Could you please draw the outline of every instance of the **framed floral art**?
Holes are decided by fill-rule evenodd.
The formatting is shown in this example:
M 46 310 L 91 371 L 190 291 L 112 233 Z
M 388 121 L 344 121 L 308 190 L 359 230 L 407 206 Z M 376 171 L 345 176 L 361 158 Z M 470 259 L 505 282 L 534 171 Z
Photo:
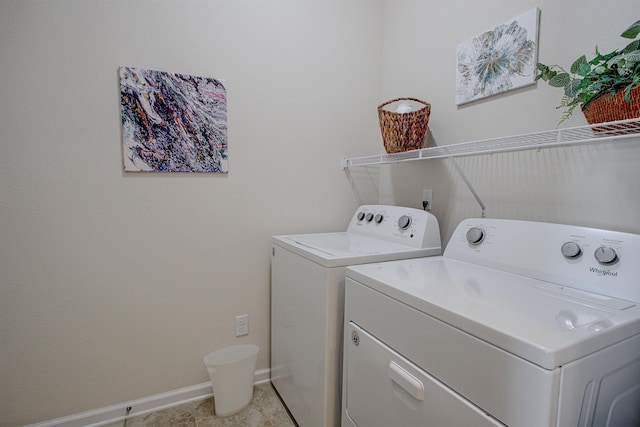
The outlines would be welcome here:
M 539 15 L 539 8 L 534 8 L 496 27 L 458 45 L 456 52 L 457 65 L 456 70 L 456 104 L 460 105 L 535 83 L 535 69 L 537 58 Z

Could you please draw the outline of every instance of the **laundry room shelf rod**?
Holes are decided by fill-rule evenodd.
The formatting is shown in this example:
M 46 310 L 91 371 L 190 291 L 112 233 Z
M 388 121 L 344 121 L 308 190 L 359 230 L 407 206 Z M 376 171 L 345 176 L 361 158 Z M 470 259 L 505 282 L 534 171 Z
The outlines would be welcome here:
M 359 157 L 343 158 L 342 163 L 343 170 L 350 167 L 396 163 L 417 160 L 439 159 L 514 151 L 546 148 L 570 145 L 576 145 L 631 138 L 640 136 L 640 118 L 568 128 L 488 139 L 426 148 L 397 153 L 374 155 Z

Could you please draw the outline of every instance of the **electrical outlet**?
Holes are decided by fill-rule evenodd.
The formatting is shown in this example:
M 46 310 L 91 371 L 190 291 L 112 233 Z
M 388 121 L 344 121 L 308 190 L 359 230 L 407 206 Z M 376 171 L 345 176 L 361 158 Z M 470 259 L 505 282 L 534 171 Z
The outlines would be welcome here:
M 427 211 L 431 211 L 432 209 L 432 190 L 430 189 L 423 189 L 422 203 L 423 209 Z
M 235 316 L 235 335 L 236 337 L 241 336 L 248 335 L 249 326 L 248 321 L 248 314 L 243 314 L 245 315 L 241 315 Z

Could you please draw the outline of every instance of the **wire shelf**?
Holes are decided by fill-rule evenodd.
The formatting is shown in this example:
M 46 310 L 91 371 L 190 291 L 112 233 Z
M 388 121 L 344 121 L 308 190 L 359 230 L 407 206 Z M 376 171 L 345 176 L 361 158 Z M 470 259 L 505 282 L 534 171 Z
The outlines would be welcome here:
M 351 167 L 394 163 L 417 160 L 449 158 L 523 150 L 536 149 L 569 145 L 575 145 L 630 138 L 640 136 L 640 118 L 568 128 L 474 141 L 426 148 L 397 153 L 347 158 L 343 158 L 342 167 L 347 168 Z

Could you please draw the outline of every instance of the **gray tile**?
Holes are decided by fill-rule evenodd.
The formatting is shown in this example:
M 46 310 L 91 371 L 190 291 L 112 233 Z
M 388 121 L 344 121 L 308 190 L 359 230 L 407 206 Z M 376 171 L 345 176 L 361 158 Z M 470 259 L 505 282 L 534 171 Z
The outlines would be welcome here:
M 214 413 L 214 400 L 210 398 L 151 413 L 143 416 L 132 418 L 122 422 L 114 423 L 103 427 L 234 427 L 295 427 L 296 425 L 289 416 L 270 383 L 255 385 L 252 402 L 241 411 L 228 417 L 217 417 Z
M 253 399 L 249 406 L 237 413 L 227 417 L 218 417 L 214 415 L 214 404 L 213 399 L 209 399 L 202 401 L 196 410 L 196 423 L 197 427 L 234 427 L 238 426 L 257 427 L 294 427 L 295 425 L 282 405 L 270 383 L 258 385 L 254 387 Z
M 182 405 L 150 413 L 142 416 L 131 418 L 127 420 L 112 424 L 105 427 L 164 427 L 168 426 L 175 427 L 196 427 L 196 422 L 195 413 L 192 407 L 188 407 L 188 405 Z

